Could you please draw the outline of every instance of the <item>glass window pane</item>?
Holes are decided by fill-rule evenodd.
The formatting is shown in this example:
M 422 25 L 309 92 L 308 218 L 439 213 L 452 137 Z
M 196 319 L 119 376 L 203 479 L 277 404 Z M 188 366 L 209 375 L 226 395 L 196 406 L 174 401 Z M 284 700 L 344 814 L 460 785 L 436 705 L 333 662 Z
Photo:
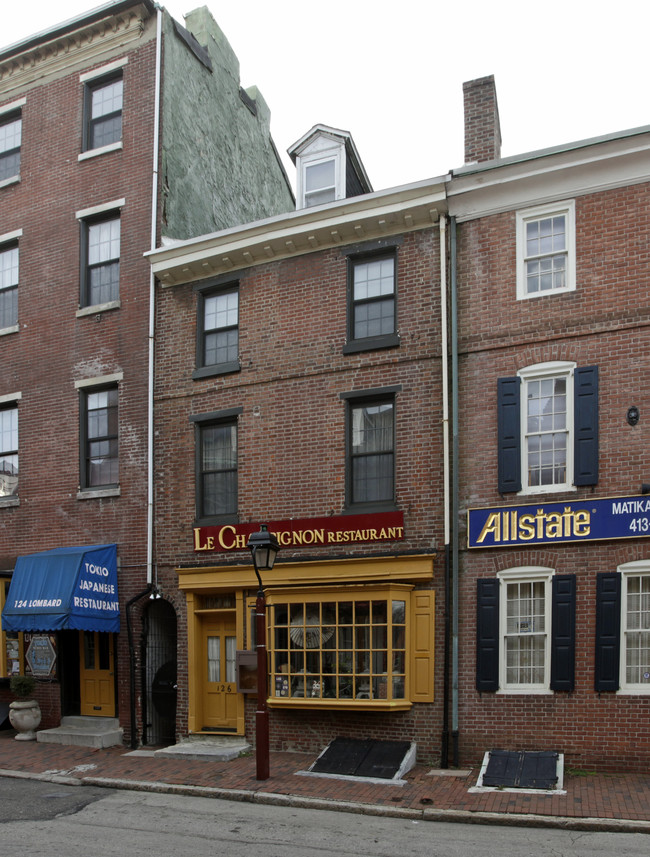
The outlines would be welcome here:
M 221 645 L 221 640 L 219 636 L 208 636 L 207 645 L 208 682 L 217 682 L 221 681 L 221 661 L 220 657 Z
M 405 600 L 395 600 L 389 615 L 387 599 L 358 599 L 342 602 L 316 600 L 275 605 L 270 612 L 271 623 L 270 638 L 274 646 L 270 661 L 276 667 L 272 685 L 275 696 L 289 696 L 302 699 L 347 699 L 388 700 L 397 686 L 398 698 L 403 698 L 406 660 L 404 623 L 392 627 L 392 617 L 405 622 L 406 604 Z M 392 683 L 394 673 L 401 682 L 397 685 Z
M 323 162 L 307 166 L 305 174 L 305 186 L 308 193 L 319 189 L 333 187 L 335 183 L 335 160 L 329 160 Z

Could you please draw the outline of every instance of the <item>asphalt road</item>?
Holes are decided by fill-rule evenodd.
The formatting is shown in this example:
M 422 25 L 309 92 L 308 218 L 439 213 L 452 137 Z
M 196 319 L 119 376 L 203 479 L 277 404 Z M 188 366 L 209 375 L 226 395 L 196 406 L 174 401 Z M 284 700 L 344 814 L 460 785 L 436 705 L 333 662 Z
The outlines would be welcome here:
M 648 857 L 649 836 L 642 834 L 581 832 L 521 827 L 448 824 L 257 804 L 186 796 L 63 785 L 20 779 L 0 778 L 0 854 L 20 853 L 24 857 L 116 857 L 131 853 L 140 857 L 276 857 L 397 857 L 532 857 L 609 857 L 616 853 L 631 857 Z

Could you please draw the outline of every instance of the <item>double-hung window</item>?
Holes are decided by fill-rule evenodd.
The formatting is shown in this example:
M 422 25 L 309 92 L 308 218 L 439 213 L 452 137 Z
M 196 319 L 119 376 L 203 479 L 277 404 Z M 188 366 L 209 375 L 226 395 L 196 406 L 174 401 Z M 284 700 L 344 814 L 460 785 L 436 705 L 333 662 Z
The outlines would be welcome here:
M 544 690 L 548 688 L 549 639 L 550 619 L 550 600 L 549 596 L 551 573 L 545 570 L 532 570 L 520 576 L 520 572 L 502 573 L 500 577 L 503 597 L 501 601 L 502 609 L 500 626 L 502 637 L 502 675 L 501 688 L 505 690 Z
M 576 287 L 575 260 L 575 205 L 572 201 L 517 212 L 517 299 L 532 298 L 547 294 L 573 291 Z
M 14 329 L 18 321 L 18 293 L 19 271 L 19 252 L 17 239 L 22 232 L 18 231 L 0 237 L 0 330 Z
M 196 474 L 196 506 L 197 520 L 233 521 L 237 520 L 238 492 L 238 416 L 241 412 L 240 407 L 211 414 L 192 416 L 191 421 L 195 424 Z
M 123 81 L 122 72 L 118 71 L 111 75 L 94 80 L 85 82 L 83 151 L 87 151 L 99 149 L 119 144 L 122 138 Z
M 532 365 L 521 370 L 516 377 L 498 379 L 499 492 L 542 493 L 569 489 L 573 486 L 597 484 L 598 475 L 598 367 L 577 368 L 573 362 Z
M 646 563 L 643 568 L 624 572 L 622 576 L 622 598 L 623 608 L 621 617 L 622 633 L 622 686 L 624 690 L 632 690 L 650 693 L 650 564 Z
M 342 177 L 341 173 L 342 167 L 341 155 L 337 153 L 331 156 L 306 159 L 301 162 L 301 170 L 300 175 L 301 187 L 299 194 L 302 199 L 302 207 L 309 207 L 329 203 L 344 196 L 342 188 Z
M 0 183 L 16 180 L 20 175 L 22 128 L 22 117 L 20 107 L 25 101 L 21 100 L 0 110 Z
M 393 507 L 395 502 L 395 394 L 397 387 L 389 390 L 378 390 L 362 393 L 342 394 L 341 398 L 347 399 L 347 456 L 346 479 L 347 507 L 358 509 L 365 507 L 372 509 Z
M 95 388 L 82 388 L 81 393 L 81 489 L 116 488 L 119 484 L 119 468 L 118 395 L 118 385 L 112 384 Z
M 575 676 L 576 575 L 556 575 L 552 569 L 540 567 L 519 567 L 501 571 L 495 578 L 478 579 L 477 584 L 477 646 L 476 650 L 477 688 L 480 692 L 537 693 L 574 690 Z
M 202 285 L 198 288 L 197 351 L 196 360 L 197 368 L 193 374 L 193 378 L 198 378 L 240 370 L 239 355 L 239 290 L 237 284 L 229 283 L 216 289 L 211 286 Z
M 618 690 L 622 693 L 650 694 L 650 561 L 642 560 L 624 564 L 613 574 L 605 573 L 597 576 L 596 672 L 596 690 Z
M 344 354 L 399 345 L 399 338 L 397 328 L 397 255 L 394 247 L 388 248 L 384 245 L 370 254 L 354 252 L 348 257 L 348 309 L 347 340 L 343 348 Z
M 81 276 L 80 303 L 81 307 L 115 306 L 119 300 L 121 227 L 120 210 L 124 203 L 124 199 L 80 211 L 76 215 L 81 227 Z
M 621 565 L 616 572 L 596 574 L 596 633 L 595 688 L 598 692 L 608 691 L 632 694 L 650 694 L 650 560 L 638 560 Z
M 16 400 L 0 404 L 0 497 L 10 497 L 18 494 L 18 409 Z

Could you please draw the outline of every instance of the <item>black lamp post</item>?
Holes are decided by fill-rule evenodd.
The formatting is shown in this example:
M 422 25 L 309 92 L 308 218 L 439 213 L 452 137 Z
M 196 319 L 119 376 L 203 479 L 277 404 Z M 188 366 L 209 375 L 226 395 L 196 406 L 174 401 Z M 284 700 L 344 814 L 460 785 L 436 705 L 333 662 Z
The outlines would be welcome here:
M 260 531 L 251 535 L 248 542 L 258 583 L 256 605 L 257 680 L 256 745 L 257 780 L 264 780 L 269 778 L 269 730 L 267 700 L 268 691 L 267 684 L 266 615 L 266 604 L 260 571 L 272 569 L 280 546 L 275 536 L 267 530 L 266 525 L 261 525 Z

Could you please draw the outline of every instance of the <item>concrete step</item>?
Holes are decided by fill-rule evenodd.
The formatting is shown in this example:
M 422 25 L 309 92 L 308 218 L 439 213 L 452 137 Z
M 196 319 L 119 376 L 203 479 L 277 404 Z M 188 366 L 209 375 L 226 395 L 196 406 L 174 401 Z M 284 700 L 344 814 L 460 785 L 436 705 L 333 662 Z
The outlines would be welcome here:
M 119 725 L 118 718 L 77 716 L 62 717 L 61 726 L 36 732 L 37 742 L 66 745 L 102 748 L 123 744 L 123 730 Z
M 230 761 L 251 750 L 251 745 L 242 736 L 218 736 L 205 737 L 196 736 L 183 740 L 177 744 L 154 751 L 154 756 L 166 758 L 178 758 L 221 761 Z

